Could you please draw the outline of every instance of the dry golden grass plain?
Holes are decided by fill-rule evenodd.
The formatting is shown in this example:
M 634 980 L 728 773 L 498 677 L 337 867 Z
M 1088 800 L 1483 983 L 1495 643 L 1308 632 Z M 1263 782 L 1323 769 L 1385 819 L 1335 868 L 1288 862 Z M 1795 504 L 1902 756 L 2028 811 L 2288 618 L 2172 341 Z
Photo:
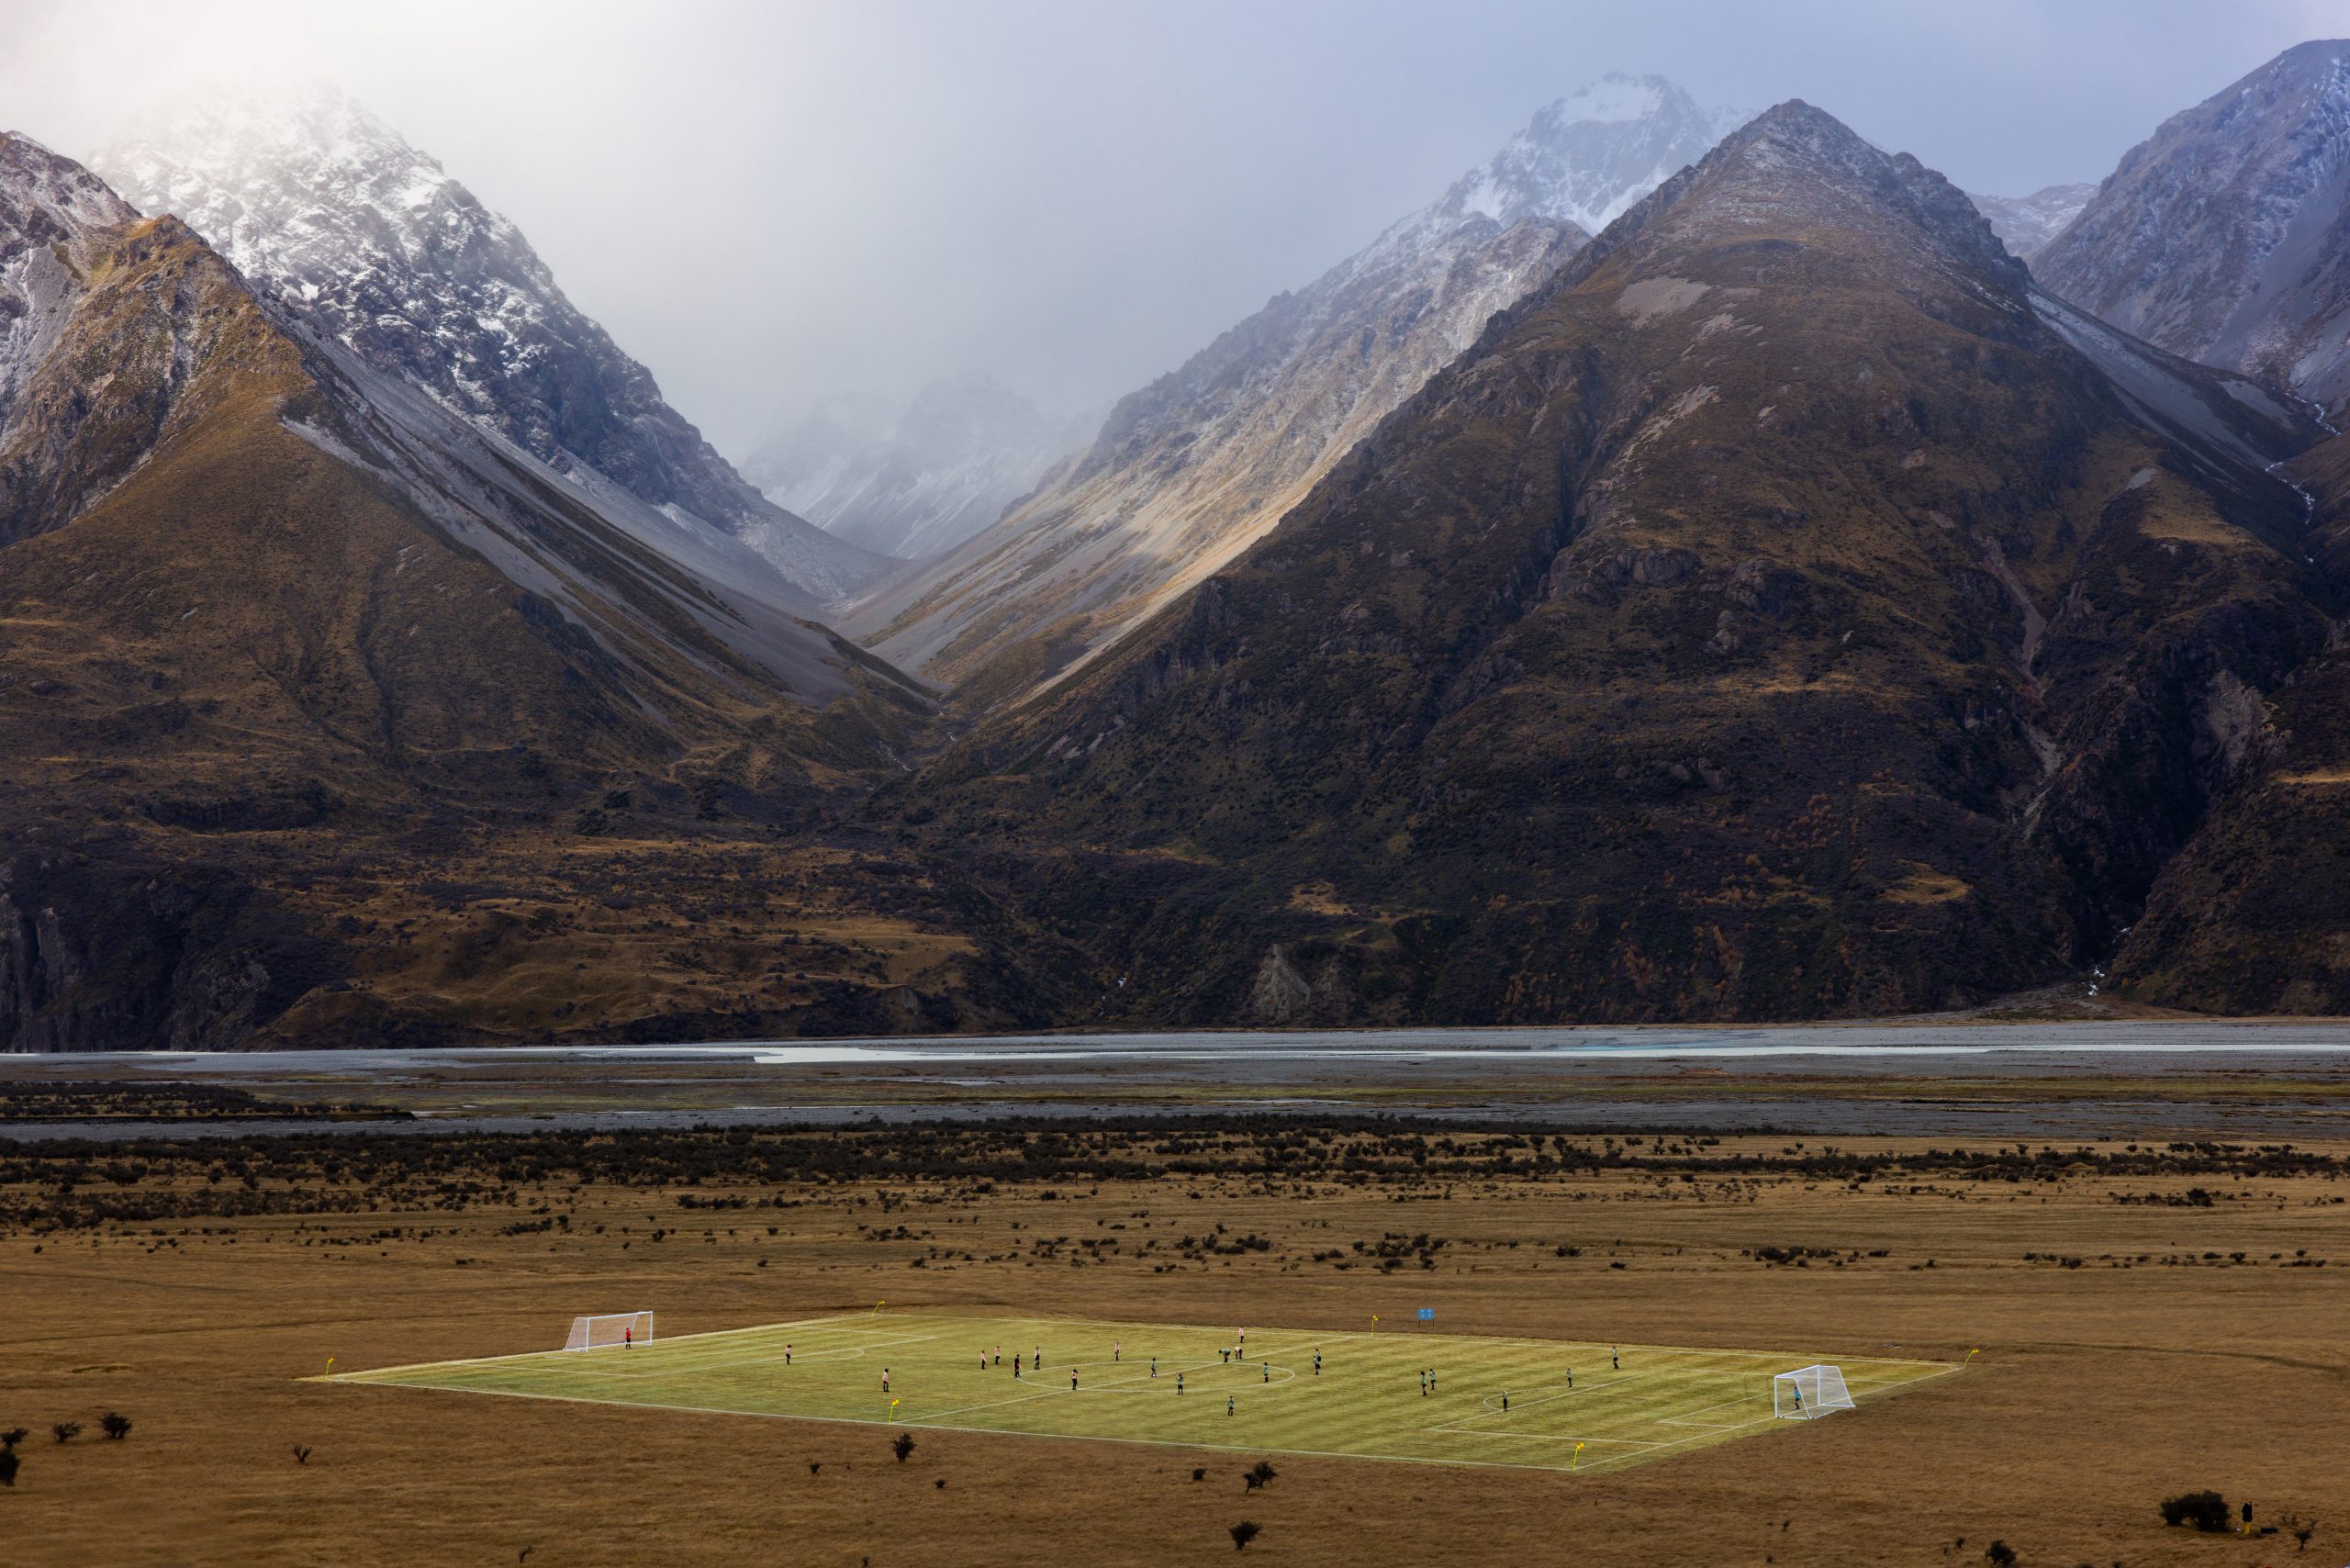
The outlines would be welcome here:
M 1836 1158 L 1774 1137 L 1626 1145 L 1601 1166 L 1530 1162 L 1523 1136 L 1428 1135 L 1425 1164 L 1391 1130 L 1302 1140 L 1241 1128 L 1102 1137 L 1120 1172 L 1062 1158 L 1029 1179 L 981 1175 L 990 1134 L 892 1159 L 905 1134 L 665 1134 L 612 1156 L 612 1139 L 271 1139 L 145 1155 L 0 1145 L 0 1425 L 30 1427 L 15 1487 L 0 1491 L 0 1558 L 17 1564 L 1160 1564 L 1226 1560 L 1237 1520 L 1263 1527 L 1247 1557 L 1290 1563 L 1961 1563 L 2003 1540 L 2025 1565 L 2320 1563 L 2350 1555 L 2350 1167 L 2265 1170 L 2256 1158 L 2182 1153 L 2166 1172 L 2077 1158 L 1959 1168 L 1915 1145 L 1855 1142 Z M 1158 1447 L 931 1432 L 900 1465 L 880 1428 L 319 1383 L 313 1373 L 556 1346 L 574 1312 L 653 1307 L 674 1334 L 871 1306 L 1350 1328 L 1433 1305 L 1446 1330 L 1956 1359 L 1980 1346 L 1972 1371 L 1844 1416 L 1603 1477 L 1288 1457 L 1269 1489 L 1243 1495 L 1241 1456 Z M 2318 1524 L 2304 1555 L 2290 1536 L 2199 1537 L 2160 1523 L 2160 1498 L 2202 1486 Z M 795 1138 L 825 1156 L 789 1181 L 761 1158 Z M 1840 1178 L 1833 1161 L 1854 1152 L 1901 1157 Z M 136 1422 L 120 1443 L 96 1434 L 107 1409 Z M 45 1429 L 66 1418 L 90 1429 L 62 1446 Z M 607 1150 L 593 1173 L 566 1162 L 587 1146 Z M 1751 1254 L 1801 1247 L 1801 1266 Z

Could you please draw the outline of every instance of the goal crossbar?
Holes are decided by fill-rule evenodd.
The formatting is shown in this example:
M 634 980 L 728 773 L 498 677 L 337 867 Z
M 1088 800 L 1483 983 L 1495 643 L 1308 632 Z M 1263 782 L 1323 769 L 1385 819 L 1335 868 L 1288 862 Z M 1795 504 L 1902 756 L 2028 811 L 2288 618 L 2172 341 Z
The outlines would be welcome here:
M 1817 1364 L 1777 1374 L 1773 1379 L 1774 1417 L 1785 1419 L 1812 1419 L 1837 1410 L 1855 1408 L 1840 1367 L 1827 1364 Z
M 574 1318 L 564 1350 L 588 1350 L 600 1348 L 623 1347 L 652 1342 L 654 1336 L 654 1314 L 650 1311 L 584 1316 Z

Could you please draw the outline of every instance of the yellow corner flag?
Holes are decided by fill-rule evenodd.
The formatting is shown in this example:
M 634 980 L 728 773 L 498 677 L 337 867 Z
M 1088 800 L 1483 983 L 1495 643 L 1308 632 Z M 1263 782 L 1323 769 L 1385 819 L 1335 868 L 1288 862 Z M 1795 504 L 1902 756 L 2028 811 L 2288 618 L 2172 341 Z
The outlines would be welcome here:
M 890 1403 L 890 1407 L 893 1411 L 897 1408 L 900 1403 L 899 1399 L 893 1397 Z
M 1577 1441 L 1571 1462 L 1571 1469 L 1579 1468 L 1579 1458 L 1584 1445 L 1582 1441 Z
M 1379 1316 L 1375 1314 L 1371 1316 L 1371 1320 L 1373 1327 L 1372 1331 L 1375 1335 L 1376 1326 L 1379 1320 Z
M 327 1359 L 326 1371 L 327 1375 L 330 1375 L 335 1358 L 331 1355 Z
M 1968 1364 L 1975 1354 L 1979 1354 L 1979 1348 L 1975 1348 L 1969 1350 L 1965 1359 L 1961 1365 Z
M 880 1300 L 877 1300 L 876 1305 L 873 1310 L 876 1314 L 886 1305 L 885 1301 Z

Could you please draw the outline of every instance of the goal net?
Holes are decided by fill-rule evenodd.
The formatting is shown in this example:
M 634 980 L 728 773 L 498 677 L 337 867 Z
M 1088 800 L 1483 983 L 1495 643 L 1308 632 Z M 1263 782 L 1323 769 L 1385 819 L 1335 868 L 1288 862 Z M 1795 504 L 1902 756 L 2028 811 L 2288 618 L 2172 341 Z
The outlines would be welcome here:
M 650 1311 L 610 1315 L 586 1316 L 574 1318 L 564 1350 L 585 1350 L 601 1348 L 649 1343 L 654 1338 L 654 1314 Z
M 1777 1418 L 1808 1419 L 1823 1416 L 1833 1410 L 1854 1408 L 1841 1369 L 1832 1365 L 1818 1364 L 1774 1375 L 1773 1382 L 1774 1414 Z

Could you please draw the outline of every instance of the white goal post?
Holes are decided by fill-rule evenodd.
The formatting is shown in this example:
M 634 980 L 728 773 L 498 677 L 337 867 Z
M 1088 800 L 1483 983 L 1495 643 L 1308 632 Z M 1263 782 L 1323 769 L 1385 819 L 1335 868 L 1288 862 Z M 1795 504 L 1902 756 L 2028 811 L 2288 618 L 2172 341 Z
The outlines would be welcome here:
M 574 1318 L 564 1350 L 581 1350 L 650 1343 L 654 1337 L 654 1314 L 650 1311 L 608 1315 L 585 1316 Z
M 1777 1418 L 1800 1419 L 1817 1418 L 1834 1410 L 1855 1408 L 1840 1367 L 1817 1364 L 1775 1375 L 1773 1381 L 1774 1414 Z

